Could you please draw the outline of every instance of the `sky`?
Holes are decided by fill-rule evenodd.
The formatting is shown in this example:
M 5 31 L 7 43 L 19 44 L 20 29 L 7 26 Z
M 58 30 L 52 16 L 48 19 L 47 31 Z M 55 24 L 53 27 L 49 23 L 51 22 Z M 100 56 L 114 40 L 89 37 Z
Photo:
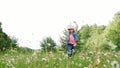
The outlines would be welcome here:
M 75 21 L 78 23 L 79 27 L 79 28 L 83 25 L 87 24 L 91 25 L 97 23 L 95 24 L 102 25 L 108 25 L 111 20 L 116 12 L 120 11 L 120 0 L 0 0 L 0 20 L 2 23 L 2 27 L 4 32 L 8 34 L 10 36 L 14 36 L 19 39 L 18 40 L 19 46 L 28 47 L 32 48 L 33 49 L 39 49 L 40 47 L 40 40 L 41 42 L 43 38 L 50 36 L 58 43 L 59 43 L 59 38 L 62 34 L 62 31 L 68 26 L 70 22 Z

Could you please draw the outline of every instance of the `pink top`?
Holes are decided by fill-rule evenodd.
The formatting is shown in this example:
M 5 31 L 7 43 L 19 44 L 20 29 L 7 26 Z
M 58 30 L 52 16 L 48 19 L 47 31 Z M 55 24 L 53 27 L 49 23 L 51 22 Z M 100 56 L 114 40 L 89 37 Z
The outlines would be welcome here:
M 70 34 L 70 35 L 69 39 L 70 37 L 69 42 L 71 44 L 76 44 L 75 38 L 74 38 L 72 34 Z

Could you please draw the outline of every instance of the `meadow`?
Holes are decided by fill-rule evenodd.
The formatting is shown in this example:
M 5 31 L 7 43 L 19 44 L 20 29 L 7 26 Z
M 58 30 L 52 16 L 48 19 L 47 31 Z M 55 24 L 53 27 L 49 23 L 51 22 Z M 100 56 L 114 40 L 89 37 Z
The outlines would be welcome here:
M 72 57 L 73 58 L 68 58 L 67 53 L 63 52 L 64 51 L 50 52 L 45 52 L 45 53 L 39 50 L 35 50 L 31 53 L 27 52 L 20 53 L 17 51 L 13 49 L 10 50 L 5 53 L 0 53 L 0 68 L 119 68 L 120 58 L 119 60 L 120 56 L 120 51 L 117 52 L 113 50 L 109 51 L 105 51 L 101 52 L 94 51 L 84 50 L 80 52 L 76 52 Z
M 0 68 L 120 68 L 120 25 L 120 12 L 117 12 L 114 17 L 113 19 L 108 26 L 103 25 L 99 26 L 95 24 L 90 26 L 89 25 L 85 25 L 80 28 L 82 29 L 79 29 L 77 35 L 78 33 L 79 40 L 77 45 L 76 48 L 77 49 L 75 53 L 73 53 L 72 58 L 68 58 L 67 51 L 66 52 L 67 47 L 66 43 L 68 35 L 68 31 L 66 30 L 63 31 L 63 36 L 60 37 L 60 47 L 58 46 L 54 40 L 50 37 L 43 38 L 43 39 L 40 43 L 41 50 L 32 50 L 28 48 L 22 48 L 18 47 L 18 39 L 14 37 L 10 37 L 5 33 L 3 31 L 0 23 L 0 62 Z

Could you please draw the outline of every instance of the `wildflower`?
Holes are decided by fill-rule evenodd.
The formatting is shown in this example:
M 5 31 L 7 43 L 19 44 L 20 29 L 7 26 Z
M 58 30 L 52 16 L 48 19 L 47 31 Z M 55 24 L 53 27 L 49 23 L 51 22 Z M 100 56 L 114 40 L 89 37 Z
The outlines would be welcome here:
M 107 60 L 108 64 L 110 63 L 110 60 Z
M 102 54 L 100 53 L 102 52 L 98 52 L 98 55 Z
M 104 56 L 107 56 L 108 55 L 107 51 L 105 54 L 104 52 Z
M 35 51 L 32 55 L 32 56 L 36 56 L 37 55 Z
M 81 64 L 77 65 L 80 67 L 83 65 Z
M 17 53 L 17 51 L 12 49 L 10 51 L 14 53 Z
M 105 63 L 104 66 L 103 64 L 104 68 L 106 68 L 106 67 Z
M 49 53 L 48 51 L 48 54 L 52 54 L 51 50 Z
M 6 57 L 10 55 L 6 54 L 4 56 Z
M 58 59 L 54 57 L 53 59 L 55 60 Z
M 74 64 L 74 62 L 73 60 L 71 64 Z
M 78 66 L 78 63 L 75 63 L 76 66 Z
M 30 62 L 30 58 L 25 59 L 27 60 L 26 63 L 27 64 L 31 63 Z
M 3 51 L 4 50 L 7 48 L 3 47 Z
M 42 61 L 46 61 L 47 59 L 46 58 L 42 58 Z
M 112 45 L 112 42 L 111 41 L 107 44 Z
M 59 61 L 62 61 L 61 57 L 60 59 L 59 57 Z
M 95 54 L 91 51 L 89 51 L 89 54 L 92 54 L 90 55 Z
M 12 67 L 13 65 L 10 60 L 9 62 L 8 60 L 7 65 L 7 66 Z
M 63 55 L 65 55 L 64 51 L 62 54 Z
M 65 53 L 64 58 L 68 58 L 68 55 L 66 54 Z
M 90 63 L 89 68 L 93 68 L 93 67 Z
M 95 64 L 96 67 L 100 64 L 101 60 L 100 61 L 101 57 L 99 56 L 96 61 Z
M 52 44 L 48 43 L 48 47 L 49 46 Z
M 14 63 L 15 63 L 15 59 L 13 58 L 10 60 Z
M 111 45 L 112 49 L 116 49 L 117 47 L 117 45 L 113 45 L 112 47 Z
M 110 45 L 111 49 L 116 49 L 117 47 L 117 45 L 115 45 L 111 42 L 109 42 L 109 47 Z
M 67 65 L 66 68 L 69 68 Z
M 86 68 L 90 68 L 88 67 L 83 67 Z
M 118 57 L 118 55 L 115 55 L 115 57 Z
M 100 63 L 100 59 L 98 57 L 97 62 Z
M 111 61 L 112 68 L 119 68 L 119 65 L 117 61 L 113 61 L 112 63 Z
M 46 68 L 50 67 L 48 66 L 50 65 L 46 65 Z

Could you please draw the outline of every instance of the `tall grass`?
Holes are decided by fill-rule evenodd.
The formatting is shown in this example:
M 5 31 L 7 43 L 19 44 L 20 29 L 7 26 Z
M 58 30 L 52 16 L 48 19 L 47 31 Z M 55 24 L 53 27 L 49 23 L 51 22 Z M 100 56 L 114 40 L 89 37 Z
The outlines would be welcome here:
M 114 68 L 112 67 L 117 68 L 117 64 L 118 66 L 120 63 L 120 52 L 112 51 L 97 52 L 93 51 L 85 51 L 77 52 L 71 57 L 73 58 L 68 58 L 67 54 L 61 51 L 55 52 L 56 53 L 51 52 L 47 53 L 42 53 L 42 52 L 38 50 L 39 51 L 34 51 L 31 53 L 20 53 L 15 50 L 11 50 L 6 53 L 0 53 L 0 68 Z

